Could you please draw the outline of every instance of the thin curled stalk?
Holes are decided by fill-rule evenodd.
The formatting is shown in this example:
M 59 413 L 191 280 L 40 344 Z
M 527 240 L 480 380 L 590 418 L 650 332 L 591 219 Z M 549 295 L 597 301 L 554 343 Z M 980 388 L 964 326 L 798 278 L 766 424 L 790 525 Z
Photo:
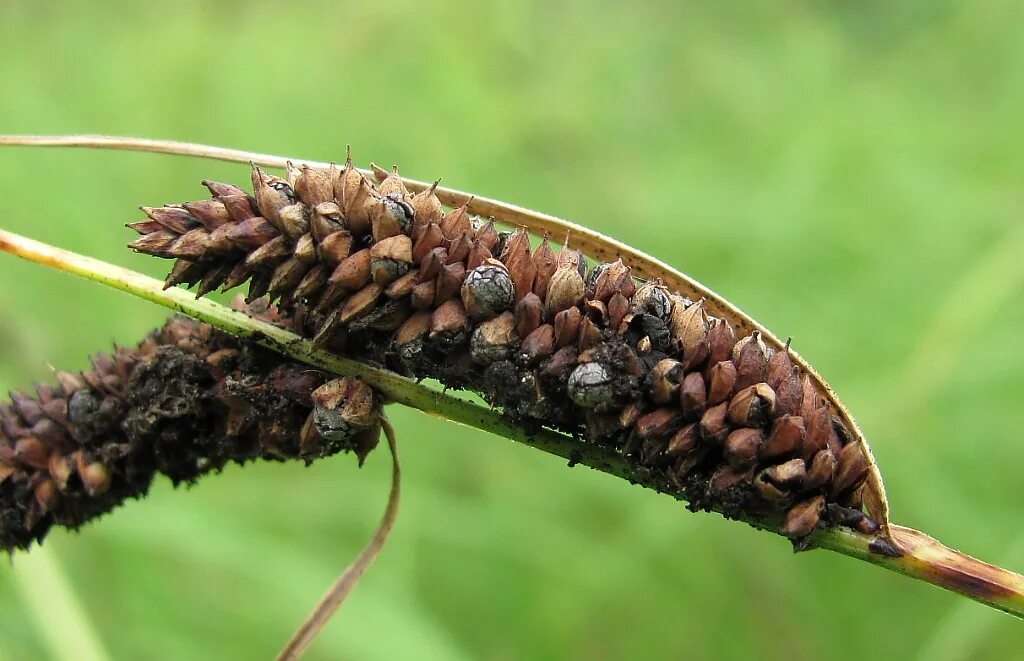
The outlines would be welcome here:
M 401 486 L 401 471 L 395 432 L 386 415 L 381 415 L 381 422 L 392 459 L 392 483 L 385 512 L 375 534 L 353 562 L 344 571 L 327 591 L 282 650 L 277 657 L 277 661 L 293 661 L 300 658 L 351 592 L 362 576 L 379 554 L 386 542 L 395 523 L 398 514 Z
M 513 440 L 623 479 L 634 479 L 622 457 L 609 449 L 593 446 L 548 429 L 529 434 L 500 413 L 419 384 L 394 373 L 316 349 L 309 340 L 206 299 L 197 299 L 181 288 L 163 289 L 163 283 L 138 273 L 11 233 L 0 230 L 0 250 L 98 282 L 183 313 L 288 357 L 332 373 L 360 378 L 385 395 L 390 401 Z M 892 525 L 892 535 L 904 553 L 887 556 L 877 544 L 877 538 L 839 526 L 816 530 L 808 539 L 810 546 L 831 550 L 943 588 L 1024 619 L 1024 576 L 965 555 L 912 528 Z M 755 527 L 776 533 L 769 522 L 741 519 Z

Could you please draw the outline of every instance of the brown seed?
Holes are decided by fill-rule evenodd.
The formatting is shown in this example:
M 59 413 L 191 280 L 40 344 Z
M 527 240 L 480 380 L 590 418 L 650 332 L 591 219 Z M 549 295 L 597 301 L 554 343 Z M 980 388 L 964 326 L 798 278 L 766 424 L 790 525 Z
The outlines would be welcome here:
M 411 303 L 413 307 L 418 310 L 428 310 L 432 309 L 435 300 L 436 288 L 435 280 L 432 279 L 426 282 L 422 282 L 416 285 L 411 294 Z
M 429 312 L 420 311 L 413 314 L 400 326 L 394 337 L 395 343 L 399 348 L 410 344 L 425 337 L 430 328 L 431 316 Z
M 329 169 L 315 168 L 303 165 L 301 173 L 294 183 L 294 191 L 304 203 L 311 208 L 323 203 L 334 203 L 333 181 L 337 174 Z
M 824 508 L 824 496 L 816 496 L 815 497 L 799 502 L 790 509 L 783 523 L 780 527 L 780 532 L 791 539 L 798 539 L 809 535 L 815 528 L 819 522 Z
M 637 432 L 641 438 L 664 438 L 676 433 L 682 421 L 678 410 L 673 407 L 662 407 L 640 417 L 635 426 Z
M 729 428 L 726 418 L 727 418 L 728 405 L 726 401 L 715 406 L 708 408 L 701 417 L 700 423 L 701 438 L 710 443 L 719 444 L 723 442 L 728 434 Z
M 444 237 L 449 240 L 454 240 L 462 235 L 469 235 L 472 231 L 471 219 L 468 210 L 469 200 L 467 203 L 459 207 L 454 209 L 445 216 L 440 224 Z
M 174 205 L 166 205 L 161 207 L 149 207 L 143 206 L 139 208 L 152 220 L 177 235 L 185 234 L 199 223 L 198 219 L 183 207 Z
M 255 270 L 259 270 L 271 268 L 285 259 L 291 254 L 291 250 L 288 239 L 281 234 L 248 254 L 244 261 L 247 268 Z
M 468 317 L 460 299 L 448 299 L 434 310 L 431 319 L 431 328 L 429 337 L 445 349 L 449 349 L 467 340 Z
M 869 464 L 865 454 L 857 443 L 851 443 L 842 448 L 837 459 L 838 467 L 832 485 L 831 493 L 834 497 L 855 486 L 864 479 L 867 474 Z
M 544 305 L 538 295 L 531 293 L 521 299 L 516 305 L 514 310 L 517 327 L 517 331 L 520 337 L 526 337 L 543 323 Z
M 829 411 L 826 407 L 822 406 L 812 413 L 806 422 L 807 430 L 807 436 L 803 451 L 803 455 L 805 459 L 809 460 L 817 453 L 823 449 L 829 447 L 829 439 L 831 431 L 831 416 Z
M 328 266 L 333 267 L 339 264 L 350 255 L 353 242 L 352 236 L 348 231 L 343 230 L 334 232 L 323 239 L 320 243 L 317 249 L 320 257 Z
M 775 484 L 788 489 L 798 488 L 804 483 L 807 475 L 805 462 L 802 459 L 797 458 L 769 467 L 764 471 L 767 478 Z
M 684 371 L 681 363 L 673 359 L 663 359 L 656 364 L 648 375 L 647 381 L 652 401 L 659 404 L 665 404 L 674 399 L 680 388 L 680 384 L 684 377 Z
M 733 350 L 732 359 L 737 371 L 736 389 L 740 390 L 757 383 L 764 381 L 769 358 L 767 347 L 764 343 L 759 332 L 755 330 L 751 335 L 739 340 Z
M 737 373 L 734 364 L 730 361 L 723 361 L 715 364 L 709 371 L 707 405 L 713 406 L 723 402 L 731 396 L 735 388 Z
M 224 204 L 221 201 L 212 199 L 186 203 L 183 206 L 192 216 L 200 221 L 207 230 L 211 232 L 221 226 L 227 223 L 234 222 L 232 218 Z
M 723 454 L 730 466 L 737 470 L 751 466 L 756 462 L 758 452 L 763 442 L 763 436 L 760 430 L 745 428 L 731 431 L 726 439 Z
M 393 167 L 390 173 L 375 164 L 371 163 L 371 168 L 378 182 L 378 193 L 383 196 L 396 195 L 403 199 L 409 198 L 409 192 L 404 183 L 399 173 L 397 165 Z
M 674 458 L 682 457 L 693 450 L 698 446 L 700 439 L 699 426 L 695 423 L 691 423 L 683 427 L 672 436 L 666 449 L 666 453 L 670 456 Z
M 574 306 L 582 299 L 584 292 L 584 281 L 575 267 L 567 266 L 558 268 L 552 276 L 549 284 L 545 303 L 550 314 L 557 314 Z
M 816 489 L 831 482 L 835 474 L 836 466 L 836 460 L 835 456 L 830 449 L 826 448 L 815 454 L 807 473 L 807 479 L 805 485 L 806 490 Z
M 635 290 L 630 275 L 630 269 L 619 259 L 602 270 L 595 281 L 593 297 L 598 300 L 606 302 L 616 293 L 623 293 L 630 297 Z
M 471 271 L 489 261 L 494 259 L 490 251 L 483 244 L 478 241 L 474 241 L 471 248 L 468 256 L 466 260 L 467 269 Z
M 571 307 L 554 315 L 554 326 L 555 346 L 560 348 L 577 342 L 579 330 L 582 319 L 582 314 L 577 307 Z
M 809 419 L 813 413 L 823 405 L 822 399 L 816 387 L 809 374 L 804 374 L 801 381 L 802 396 L 801 407 L 801 414 L 805 419 Z
M 697 368 L 708 357 L 708 323 L 704 308 L 703 300 L 686 306 L 684 299 L 676 298 L 669 324 L 672 334 L 679 342 L 682 348 L 684 366 L 688 371 Z
M 371 278 L 375 283 L 385 286 L 407 272 L 412 261 L 411 248 L 411 239 L 405 235 L 399 235 L 386 238 L 375 243 L 370 250 L 371 260 Z
M 753 482 L 756 490 L 761 497 L 776 508 L 780 508 L 788 507 L 792 501 L 792 493 L 788 489 L 778 486 L 767 477 L 767 470 L 761 470 L 755 477 Z
M 360 289 L 370 281 L 371 254 L 369 249 L 363 249 L 342 260 L 328 279 L 329 283 L 350 290 Z
M 754 474 L 754 468 L 750 467 L 745 469 L 735 469 L 727 465 L 719 468 L 713 473 L 708 483 L 708 490 L 713 493 L 721 493 L 731 488 L 741 484 L 752 482 Z
M 436 222 L 432 222 L 421 228 L 415 237 L 412 256 L 415 263 L 421 263 L 428 254 L 435 249 L 441 247 L 444 239 L 440 226 Z
M 55 452 L 50 455 L 47 470 L 60 491 L 64 491 L 67 487 L 67 483 L 73 471 L 73 465 L 69 457 Z
M 448 250 L 448 263 L 467 262 L 472 246 L 472 242 L 468 234 L 462 234 L 452 242 Z
M 800 416 L 802 407 L 802 389 L 800 373 L 798 368 L 794 366 L 791 370 L 789 375 L 784 379 L 776 390 L 777 398 L 777 413 L 784 415 Z
M 625 332 L 624 321 L 630 310 L 630 300 L 621 293 L 615 293 L 608 302 L 608 322 L 611 329 L 620 333 Z
M 444 248 L 436 248 L 431 251 L 419 262 L 420 266 L 420 278 L 421 282 L 435 279 L 441 272 L 444 267 L 447 263 L 447 250 Z
M 418 270 L 415 269 L 408 272 L 388 285 L 384 292 L 387 297 L 393 299 L 401 298 L 410 295 L 418 282 Z
M 264 173 L 259 167 L 253 166 L 251 176 L 254 195 L 261 213 L 268 221 L 277 226 L 280 221 L 280 210 L 293 203 L 293 191 L 286 181 L 278 177 Z
M 751 427 L 762 427 L 770 421 L 775 407 L 775 392 L 764 383 L 759 383 L 739 391 L 730 402 L 728 416 L 731 423 L 738 426 Z
M 771 432 L 761 452 L 761 457 L 765 459 L 771 459 L 789 454 L 796 451 L 802 447 L 806 434 L 804 422 L 801 417 L 786 414 L 774 420 Z
M 76 469 L 86 491 L 91 496 L 97 496 L 107 492 L 111 483 L 111 474 L 105 465 L 98 461 L 91 461 L 82 451 L 78 451 L 73 454 L 76 465 Z
M 413 195 L 410 200 L 410 204 L 414 211 L 415 225 L 420 226 L 432 223 L 438 224 L 443 220 L 444 212 L 443 207 L 435 192 L 435 190 L 439 183 L 439 180 L 433 183 L 430 187 Z
M 520 354 L 523 360 L 528 364 L 534 364 L 546 358 L 552 354 L 554 347 L 554 330 L 552 325 L 548 324 L 539 326 L 528 334 L 522 343 Z
M 253 251 L 278 236 L 279 232 L 272 224 L 262 217 L 254 217 L 231 226 L 227 235 L 229 240 L 240 249 L 248 252 Z
M 42 469 L 47 467 L 49 455 L 49 449 L 37 438 L 33 436 L 22 436 L 14 445 L 14 457 L 23 464 L 38 469 Z
M 321 242 L 335 232 L 346 231 L 346 223 L 340 207 L 334 201 L 327 201 L 314 206 L 310 217 L 310 231 L 316 241 Z
M 310 224 L 308 211 L 306 206 L 300 203 L 296 203 L 287 206 L 280 210 L 279 215 L 278 225 L 284 235 L 288 236 L 293 241 L 297 239 L 309 231 Z
M 706 387 L 703 377 L 700 372 L 691 372 L 685 376 L 679 390 L 679 399 L 681 411 L 686 419 L 698 419 L 703 413 L 706 406 Z
M 493 254 L 497 246 L 499 239 L 498 234 L 494 227 L 494 221 L 492 217 L 482 228 L 476 231 L 476 239 Z
M 783 382 L 788 379 L 794 367 L 789 354 L 789 341 L 781 351 L 776 351 L 768 361 L 765 381 L 772 388 L 777 391 Z
M 546 295 L 547 289 L 551 278 L 557 268 L 555 254 L 550 247 L 547 236 L 545 236 L 542 241 L 541 245 L 535 250 L 532 256 L 532 260 L 534 264 L 536 273 L 533 285 L 533 293 L 542 298 Z
M 440 305 L 446 301 L 458 295 L 467 276 L 465 267 L 460 261 L 452 264 L 448 264 L 443 267 L 438 275 L 436 280 L 435 305 Z
M 339 322 L 343 324 L 347 323 L 367 313 L 374 307 L 382 292 L 383 288 L 378 283 L 370 283 L 360 290 L 345 302 L 339 314 Z
M 578 334 L 578 347 L 581 352 L 585 351 L 601 343 L 603 339 L 600 328 L 593 320 L 588 317 L 584 317 L 580 323 Z
M 532 259 L 529 233 L 524 229 L 519 229 L 509 240 L 501 257 L 501 261 L 505 264 L 512 278 L 515 288 L 515 300 L 518 301 L 532 291 L 536 273 L 536 267 Z

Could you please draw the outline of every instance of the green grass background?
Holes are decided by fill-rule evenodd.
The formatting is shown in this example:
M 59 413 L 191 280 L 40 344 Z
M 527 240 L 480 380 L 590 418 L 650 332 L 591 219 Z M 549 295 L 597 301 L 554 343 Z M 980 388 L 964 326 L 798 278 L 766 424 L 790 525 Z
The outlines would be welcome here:
M 562 215 L 648 251 L 705 282 L 794 344 L 831 382 L 863 425 L 884 473 L 895 518 L 990 561 L 1024 570 L 1024 385 L 1024 208 L 1024 45 L 1019 2 L 560 3 L 183 2 L 7 2 L 0 5 L 0 131 L 26 133 L 100 132 L 198 141 L 317 159 L 341 159 L 349 142 L 358 162 L 400 163 L 403 173 Z M 793 556 L 786 541 L 710 515 L 693 515 L 668 499 L 506 441 L 397 409 L 406 477 L 404 508 L 389 547 L 311 652 L 310 659 L 858 658 L 1003 659 L 1022 654 L 1021 622 L 933 588 L 824 551 Z M 372 531 L 387 495 L 387 455 L 377 453 L 361 471 L 344 456 L 313 466 L 252 465 L 177 491 L 159 480 L 150 495 L 75 534 L 56 532 L 41 551 L 0 567 L 0 656 L 83 658 L 88 638 L 116 659 L 245 659 L 270 657 Z M 0 150 L 0 226 L 159 276 L 166 265 L 125 251 L 136 206 L 203 197 L 200 178 L 247 182 L 245 167 L 163 156 L 74 151 Z M 15 388 L 48 378 L 47 363 L 80 370 L 91 352 L 134 341 L 166 316 L 155 306 L 0 255 L 0 387 Z

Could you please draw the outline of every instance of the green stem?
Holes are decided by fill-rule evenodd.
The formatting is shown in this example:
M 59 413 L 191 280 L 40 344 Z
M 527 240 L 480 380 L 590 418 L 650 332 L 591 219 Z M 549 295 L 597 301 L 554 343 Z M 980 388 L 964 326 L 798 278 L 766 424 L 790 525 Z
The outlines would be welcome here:
M 502 414 L 389 372 L 315 348 L 309 340 L 206 299 L 196 299 L 184 289 L 164 289 L 162 282 L 129 270 L 0 230 L 0 250 L 113 287 L 185 314 L 288 357 L 332 373 L 360 378 L 384 394 L 389 400 L 455 422 L 516 441 L 624 479 L 635 479 L 627 463 L 613 450 L 596 447 L 548 429 L 530 434 Z M 883 553 L 878 538 L 838 526 L 817 530 L 809 540 L 811 546 L 831 550 L 944 588 L 1024 619 L 1024 576 L 977 560 L 947 547 L 919 531 L 892 525 L 892 539 L 902 552 L 895 557 Z M 746 520 L 750 525 L 774 532 L 764 521 Z

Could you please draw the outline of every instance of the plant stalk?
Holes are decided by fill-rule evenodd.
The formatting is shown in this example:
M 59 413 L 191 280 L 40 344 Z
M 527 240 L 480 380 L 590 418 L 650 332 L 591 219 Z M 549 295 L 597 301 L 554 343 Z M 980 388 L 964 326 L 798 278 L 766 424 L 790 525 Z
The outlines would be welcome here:
M 309 340 L 206 299 L 196 299 L 183 288 L 164 289 L 163 283 L 147 276 L 12 233 L 0 230 L 0 250 L 89 279 L 159 304 L 298 361 L 332 373 L 360 378 L 381 392 L 387 399 L 433 415 L 513 440 L 626 480 L 636 479 L 622 457 L 609 449 L 597 447 L 548 429 L 529 434 L 503 414 L 415 382 L 391 372 L 315 348 Z M 879 543 L 879 538 L 839 526 L 816 530 L 808 540 L 810 546 L 837 552 L 937 586 L 1024 619 L 1024 575 L 983 562 L 945 546 L 925 534 L 907 527 L 892 525 L 891 532 L 898 549 Z M 749 525 L 776 533 L 767 522 L 744 518 Z

